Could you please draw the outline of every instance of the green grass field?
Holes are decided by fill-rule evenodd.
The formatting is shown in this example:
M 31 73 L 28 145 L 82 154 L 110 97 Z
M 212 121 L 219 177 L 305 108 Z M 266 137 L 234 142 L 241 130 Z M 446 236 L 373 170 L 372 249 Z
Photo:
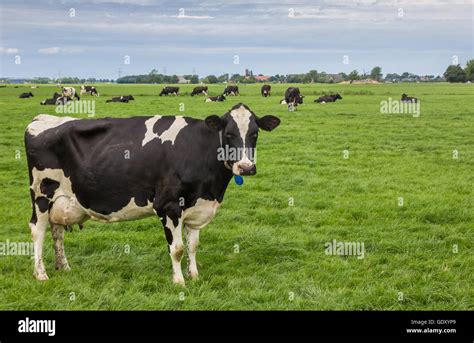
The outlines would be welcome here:
M 201 278 L 193 283 L 188 277 L 186 289 L 171 283 L 171 264 L 161 223 L 156 218 L 111 224 L 86 221 L 84 229 L 66 233 L 65 248 L 72 271 L 54 271 L 54 254 L 51 235 L 46 235 L 44 260 L 50 280 L 41 283 L 33 278 L 33 260 L 28 256 L 0 256 L 0 309 L 67 309 L 228 310 L 232 309 L 339 310 L 447 310 L 474 309 L 473 274 L 474 187 L 474 84 L 404 84 L 348 85 L 308 84 L 299 85 L 306 102 L 294 113 L 278 103 L 288 85 L 273 85 L 273 97 L 261 98 L 259 85 L 240 85 L 241 95 L 222 103 L 205 103 L 203 97 L 189 97 L 193 85 L 181 85 L 182 95 L 178 97 L 157 97 L 163 85 L 97 85 L 101 96 L 82 98 L 96 101 L 96 117 L 124 117 L 145 114 L 182 114 L 198 118 L 224 113 L 239 101 L 247 104 L 257 115 L 272 114 L 281 117 L 281 126 L 271 133 L 261 132 L 258 145 L 258 175 L 245 178 L 244 186 L 237 186 L 232 180 L 217 216 L 202 232 L 198 260 Z M 45 86 L 31 90 L 36 97 L 18 100 L 18 95 L 31 89 L 9 87 L 0 89 L 1 130 L 0 135 L 0 211 L 1 215 L 0 242 L 31 242 L 28 225 L 31 209 L 23 136 L 26 125 L 39 113 L 55 114 L 55 106 L 40 106 L 40 101 L 51 96 L 57 87 Z M 399 99 L 403 92 L 421 100 L 421 115 L 380 113 L 380 100 Z M 365 257 L 326 255 L 324 244 L 335 240 L 345 242 L 364 242 Z M 317 95 L 339 91 L 344 98 L 340 102 L 321 105 L 312 102 Z M 136 100 L 130 103 L 104 103 L 110 96 L 133 94 Z M 224 85 L 211 85 L 209 94 L 216 95 L 223 91 Z M 184 103 L 186 111 L 180 112 L 180 103 Z M 458 158 L 453 158 L 453 150 L 458 151 Z M 86 118 L 87 114 L 71 115 Z M 186 256 L 182 265 L 185 272 Z

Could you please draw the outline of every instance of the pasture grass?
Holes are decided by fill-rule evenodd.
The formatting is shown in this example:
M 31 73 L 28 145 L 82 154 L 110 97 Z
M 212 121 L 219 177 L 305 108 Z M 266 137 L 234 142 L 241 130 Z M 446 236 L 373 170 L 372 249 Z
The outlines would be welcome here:
M 278 103 L 288 85 L 272 85 L 272 97 L 261 98 L 259 85 L 240 85 L 241 97 L 229 97 L 225 103 L 205 103 L 203 97 L 189 97 L 193 85 L 180 85 L 183 94 L 178 97 L 158 97 L 162 85 L 99 85 L 100 98 L 83 97 L 96 102 L 96 118 L 162 114 L 182 114 L 198 118 L 224 113 L 239 101 L 247 104 L 257 115 L 274 114 L 281 118 L 281 125 L 273 132 L 260 134 L 258 146 L 258 175 L 246 178 L 243 187 L 231 182 L 217 217 L 202 231 L 198 260 L 200 279 L 194 282 L 188 279 L 186 288 L 171 284 L 171 264 L 162 227 L 156 218 L 111 224 L 85 222 L 85 229 L 66 233 L 65 246 L 72 272 L 54 271 L 54 255 L 50 233 L 45 240 L 44 259 L 50 281 L 38 282 L 32 277 L 33 261 L 29 256 L 0 256 L 0 308 L 6 310 L 55 310 L 64 309 L 139 310 L 449 310 L 474 309 L 473 280 L 474 88 L 473 84 L 390 84 L 368 85 L 309 84 L 299 85 L 306 102 L 294 113 Z M 0 242 L 30 242 L 29 222 L 31 211 L 23 136 L 26 125 L 39 113 L 55 114 L 55 106 L 40 106 L 40 101 L 51 96 L 57 87 L 40 85 L 31 99 L 19 99 L 18 94 L 31 90 L 10 86 L 0 89 L 0 108 L 2 119 L 0 133 Z M 421 115 L 380 113 L 380 100 L 399 99 L 402 92 L 421 100 Z M 335 240 L 345 242 L 364 242 L 365 257 L 325 255 L 324 244 Z M 317 96 L 340 91 L 344 100 L 322 105 L 312 102 Z M 104 103 L 108 97 L 133 94 L 136 101 L 128 103 Z M 225 85 L 210 85 L 210 95 L 218 95 Z M 458 159 L 453 158 L 453 150 L 458 150 Z M 184 103 L 185 111 L 180 113 L 180 103 Z M 343 150 L 348 150 L 349 157 L 345 159 Z M 87 114 L 72 115 L 86 119 Z M 403 197 L 403 206 L 399 206 L 399 197 Z M 124 253 L 127 244 L 131 252 Z M 182 265 L 186 271 L 186 256 Z

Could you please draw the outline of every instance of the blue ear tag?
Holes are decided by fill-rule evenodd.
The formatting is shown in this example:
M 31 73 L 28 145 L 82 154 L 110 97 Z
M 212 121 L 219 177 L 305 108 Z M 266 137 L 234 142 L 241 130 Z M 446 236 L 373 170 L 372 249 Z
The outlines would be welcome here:
M 241 185 L 242 185 L 244 181 L 243 179 L 244 178 L 238 175 L 234 175 L 234 180 L 236 184 L 240 186 Z

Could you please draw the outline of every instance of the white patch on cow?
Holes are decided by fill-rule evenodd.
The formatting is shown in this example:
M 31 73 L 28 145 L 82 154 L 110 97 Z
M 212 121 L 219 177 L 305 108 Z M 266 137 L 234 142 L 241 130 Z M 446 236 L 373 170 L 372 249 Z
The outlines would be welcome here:
M 204 101 L 207 102 L 211 102 L 213 101 L 209 98 L 208 98 Z
M 283 99 L 280 101 L 280 104 L 284 105 L 282 104 L 287 104 L 285 99 Z
M 146 206 L 139 206 L 135 203 L 135 199 L 136 198 L 132 197 L 129 202 L 126 206 L 119 210 L 106 215 L 92 211 L 94 210 L 86 209 L 86 212 L 90 215 L 92 220 L 96 220 L 101 222 L 108 223 L 132 220 L 139 219 L 153 215 L 154 215 L 153 206 L 152 202 L 148 201 Z
M 74 98 L 76 91 L 74 87 L 64 87 L 63 86 L 62 91 L 63 96 L 70 96 L 68 97 Z
M 241 171 L 241 166 L 249 167 L 253 164 L 249 159 L 246 154 L 245 143 L 245 138 L 248 132 L 251 114 L 246 108 L 242 106 L 237 109 L 231 111 L 230 114 L 236 123 L 240 133 L 241 138 L 243 142 L 243 146 L 242 149 L 243 155 L 241 160 L 233 164 L 232 170 L 235 175 L 240 175 Z
M 59 117 L 47 114 L 40 114 L 34 118 L 34 121 L 30 123 L 27 127 L 27 132 L 32 135 L 36 136 L 40 134 L 46 130 L 59 126 L 69 121 L 78 120 L 78 118 L 66 117 Z
M 200 198 L 198 198 L 194 206 L 186 209 L 183 213 L 183 221 L 186 226 L 192 229 L 197 230 L 202 228 L 208 224 L 214 217 L 220 204 L 217 200 L 207 200 Z
M 72 186 L 70 178 L 66 177 L 62 169 L 54 169 L 46 168 L 43 170 L 38 170 L 35 166 L 32 170 L 33 181 L 30 188 L 34 192 L 36 196 L 45 195 L 41 193 L 40 185 L 43 179 L 48 178 L 52 180 L 56 181 L 60 183 L 59 187 L 56 190 L 52 199 L 53 203 L 58 197 L 62 196 L 71 197 L 75 197 L 75 196 L 72 190 Z
M 153 128 L 156 123 L 163 116 L 159 115 L 156 115 L 145 121 L 146 130 L 145 135 L 142 141 L 142 146 L 143 146 L 155 138 L 159 137 L 158 136 L 157 134 L 153 132 Z
M 142 141 L 142 146 L 143 146 L 151 141 L 156 138 L 160 139 L 162 143 L 169 141 L 174 145 L 177 136 L 182 129 L 188 125 L 185 120 L 182 116 L 176 116 L 171 126 L 160 135 L 153 132 L 153 128 L 157 121 L 163 117 L 159 115 L 157 115 L 145 121 L 146 131 L 145 135 Z
M 232 110 L 230 113 L 231 116 L 234 120 L 239 130 L 241 138 L 243 142 L 243 147 L 245 150 L 245 138 L 247 134 L 249 126 L 251 114 L 246 108 L 242 106 L 237 109 Z

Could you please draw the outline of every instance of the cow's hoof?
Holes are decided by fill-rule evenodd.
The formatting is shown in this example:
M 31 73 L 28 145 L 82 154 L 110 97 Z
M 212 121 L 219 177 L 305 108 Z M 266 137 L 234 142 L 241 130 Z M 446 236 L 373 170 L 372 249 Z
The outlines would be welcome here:
M 199 275 L 197 271 L 190 271 L 189 274 L 192 280 L 194 280 L 194 281 L 199 279 Z
M 56 270 L 62 270 L 69 271 L 71 270 L 70 266 L 66 263 L 67 264 L 60 264 L 56 265 Z
M 36 279 L 40 281 L 45 281 L 49 279 L 46 273 L 37 273 L 39 274 L 35 274 Z
M 182 276 L 180 277 L 173 277 L 173 283 L 177 285 L 181 285 L 181 286 L 185 287 L 185 282 L 183 277 Z

